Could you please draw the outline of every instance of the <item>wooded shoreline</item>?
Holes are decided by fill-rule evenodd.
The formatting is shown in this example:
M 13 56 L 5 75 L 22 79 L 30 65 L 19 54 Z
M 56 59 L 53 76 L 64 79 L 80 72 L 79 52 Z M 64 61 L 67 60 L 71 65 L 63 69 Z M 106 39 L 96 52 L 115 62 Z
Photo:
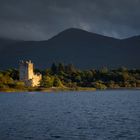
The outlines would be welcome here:
M 90 91 L 110 89 L 140 89 L 140 69 L 130 69 L 123 67 L 116 69 L 109 69 L 106 67 L 104 67 L 100 69 L 96 69 L 82 70 L 77 68 L 72 64 L 65 65 L 62 63 L 53 63 L 51 67 L 46 69 L 46 70 L 35 69 L 36 74 L 38 72 L 42 74 L 42 79 L 40 82 L 40 86 L 38 87 L 26 87 L 25 83 L 21 81 L 19 81 L 19 70 L 15 69 L 1 70 L 0 73 L 0 91 L 5 92 L 13 92 L 18 91 L 16 92 L 33 91 L 77 91 L 81 90 L 82 91 L 86 91 L 84 90 Z

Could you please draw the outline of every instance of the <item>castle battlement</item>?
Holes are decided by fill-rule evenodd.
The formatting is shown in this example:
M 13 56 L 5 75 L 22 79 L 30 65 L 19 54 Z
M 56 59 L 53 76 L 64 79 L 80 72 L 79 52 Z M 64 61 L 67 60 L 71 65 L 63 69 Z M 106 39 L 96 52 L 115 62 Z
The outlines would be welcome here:
M 20 61 L 19 66 L 19 80 L 24 82 L 26 86 L 30 86 L 34 87 L 35 86 L 39 86 L 40 84 L 40 80 L 42 79 L 42 75 L 39 73 L 35 74 L 34 71 L 34 64 L 30 61 L 32 60 L 26 61 L 22 61 L 24 60 Z

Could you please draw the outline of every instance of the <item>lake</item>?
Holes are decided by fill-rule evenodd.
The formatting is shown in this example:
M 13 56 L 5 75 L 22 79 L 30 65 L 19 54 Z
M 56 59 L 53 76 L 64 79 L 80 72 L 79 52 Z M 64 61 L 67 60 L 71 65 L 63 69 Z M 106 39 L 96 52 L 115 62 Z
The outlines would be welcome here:
M 0 93 L 0 140 L 95 140 L 132 140 L 136 140 L 140 139 L 140 90 L 106 90 L 104 91 L 95 91 L 69 92 L 43 93 L 44 92 L 18 93 Z

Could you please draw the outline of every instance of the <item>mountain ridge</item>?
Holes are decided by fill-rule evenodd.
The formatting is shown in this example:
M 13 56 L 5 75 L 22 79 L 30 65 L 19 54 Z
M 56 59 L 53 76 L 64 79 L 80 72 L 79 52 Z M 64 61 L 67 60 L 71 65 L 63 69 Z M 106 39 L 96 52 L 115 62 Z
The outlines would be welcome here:
M 1 51 L 0 60 L 0 67 L 1 69 L 11 67 L 15 67 L 18 65 L 18 61 L 22 59 L 30 59 L 40 68 L 45 68 L 51 65 L 51 63 L 55 61 L 57 62 L 72 63 L 77 66 L 81 68 L 96 68 L 104 66 L 110 67 L 112 68 L 117 67 L 124 66 L 132 68 L 136 68 L 140 67 L 140 63 L 138 61 L 140 58 L 139 54 L 140 50 L 140 36 L 135 36 L 130 38 L 122 39 L 118 39 L 97 34 L 86 31 L 79 29 L 74 28 L 70 28 L 61 32 L 50 39 L 41 41 L 15 41 L 11 43 L 5 42 L 9 44 L 7 45 L 2 45 L 1 40 L 0 43 L 0 53 Z
M 140 35 L 134 35 L 129 37 L 123 38 L 122 39 L 109 36 L 100 34 L 98 33 L 88 31 L 78 28 L 71 27 L 71 28 L 66 29 L 58 33 L 52 37 L 48 39 L 44 40 L 27 40 L 15 39 L 3 37 L 0 37 L 0 41 L 3 40 L 19 41 L 24 41 L 28 42 L 32 41 L 37 42 L 47 41 L 62 33 L 64 32 L 71 31 L 75 31 L 75 30 L 84 32 L 96 35 L 110 38 L 118 40 L 124 40 L 134 38 L 139 38 L 140 36 Z

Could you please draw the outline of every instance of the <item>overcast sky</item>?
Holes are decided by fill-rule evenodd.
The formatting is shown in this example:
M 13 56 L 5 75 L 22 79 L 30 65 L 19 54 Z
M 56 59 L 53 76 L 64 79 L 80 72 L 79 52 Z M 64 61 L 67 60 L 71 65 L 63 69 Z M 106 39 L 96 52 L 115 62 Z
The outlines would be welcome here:
M 32 40 L 45 40 L 68 28 L 74 27 L 86 30 L 92 32 L 105 35 L 110 36 L 117 38 L 124 38 L 129 37 L 135 35 L 140 35 L 140 0 L 0 0 L 0 37 L 5 37 L 17 39 Z

